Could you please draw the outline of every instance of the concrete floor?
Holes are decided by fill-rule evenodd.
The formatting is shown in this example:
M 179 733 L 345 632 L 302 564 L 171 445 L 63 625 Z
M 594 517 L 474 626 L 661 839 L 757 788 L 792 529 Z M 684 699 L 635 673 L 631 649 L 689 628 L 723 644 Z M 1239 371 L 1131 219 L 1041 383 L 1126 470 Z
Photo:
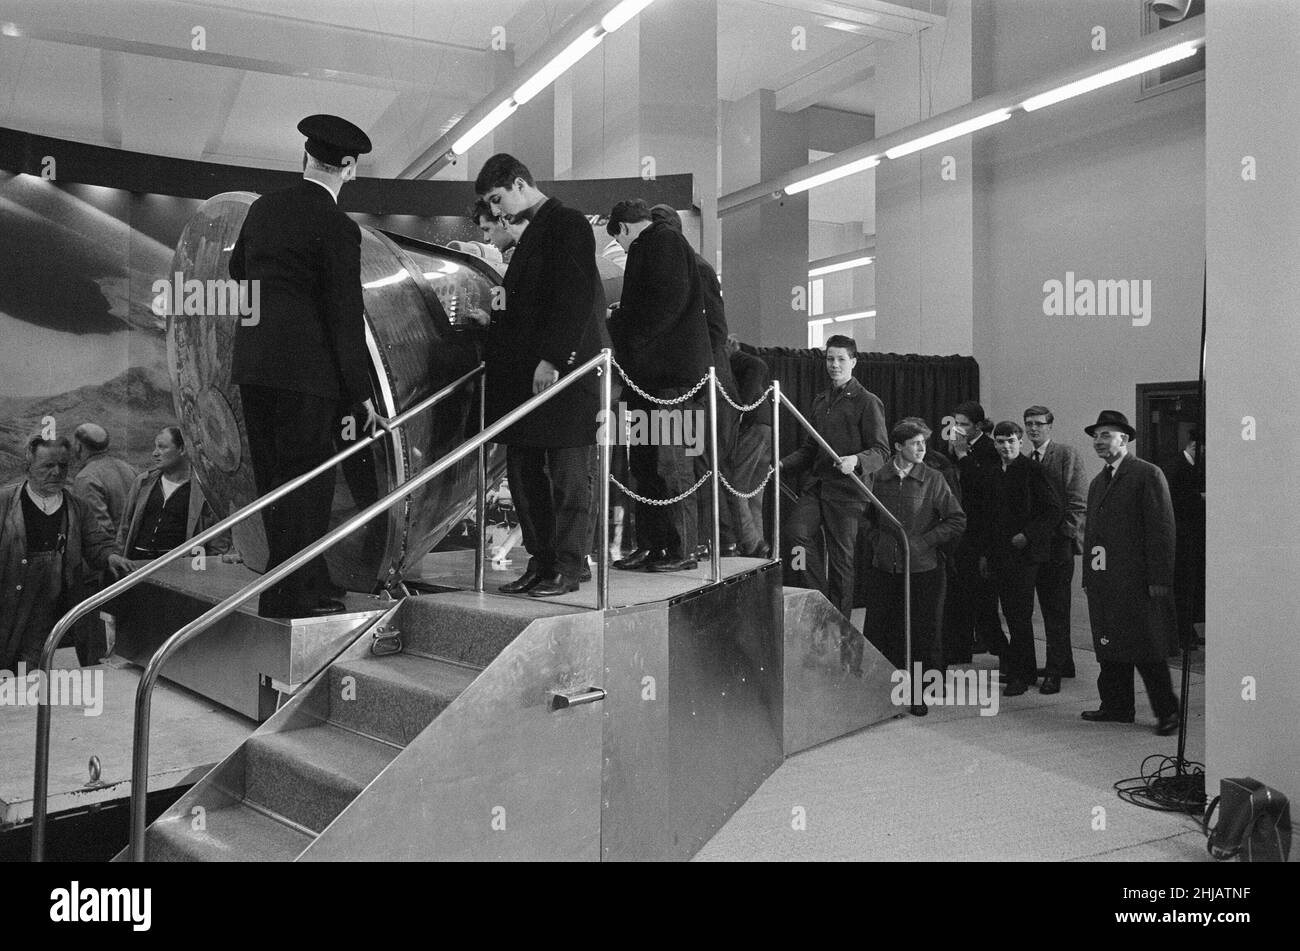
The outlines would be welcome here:
M 1098 707 L 1097 667 L 1088 630 L 1086 602 L 1076 586 L 1072 616 L 1077 679 L 1063 681 L 1062 693 L 1045 697 L 1034 689 L 1019 698 L 1002 699 L 997 715 L 981 718 L 977 707 L 934 707 L 923 719 L 904 715 L 791 757 L 759 789 L 696 856 L 697 861 L 812 860 L 933 861 L 1209 861 L 1197 820 L 1184 814 L 1152 811 L 1120 800 L 1111 785 L 1117 780 L 1138 775 L 1146 755 L 1176 753 L 1177 736 L 1158 737 L 1141 682 L 1137 679 L 1137 721 L 1134 725 L 1085 723 L 1078 713 Z M 1204 653 L 1197 652 L 1190 686 L 1187 759 L 1204 763 Z M 995 657 L 977 654 L 975 667 L 995 667 Z M 1045 649 L 1039 627 L 1037 652 L 1041 664 Z M 1171 672 L 1177 690 L 1181 671 L 1176 665 Z

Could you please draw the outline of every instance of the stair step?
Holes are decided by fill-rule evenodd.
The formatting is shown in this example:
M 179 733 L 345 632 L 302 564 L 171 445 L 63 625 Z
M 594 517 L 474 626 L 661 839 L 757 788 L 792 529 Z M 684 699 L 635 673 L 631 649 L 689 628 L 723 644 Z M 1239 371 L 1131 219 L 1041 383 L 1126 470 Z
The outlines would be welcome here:
M 421 654 L 437 656 L 484 668 L 536 618 L 580 613 L 583 609 L 536 600 L 461 591 L 436 594 L 407 599 L 400 613 L 399 622 L 404 647 Z
M 245 798 L 319 833 L 389 764 L 399 751 L 391 746 L 328 723 L 317 726 L 277 733 L 254 734 L 246 744 Z
M 402 654 L 383 657 L 361 657 L 336 662 L 329 670 L 330 722 L 358 732 L 404 746 L 419 733 L 475 679 L 478 671 L 429 659 Z
M 245 861 L 278 862 L 293 861 L 314 841 L 314 837 L 241 803 L 208 811 L 203 817 L 205 828 L 199 832 L 193 827 L 197 817 L 190 814 L 180 815 L 155 822 L 147 831 L 146 855 L 149 861 L 189 861 L 208 862 Z

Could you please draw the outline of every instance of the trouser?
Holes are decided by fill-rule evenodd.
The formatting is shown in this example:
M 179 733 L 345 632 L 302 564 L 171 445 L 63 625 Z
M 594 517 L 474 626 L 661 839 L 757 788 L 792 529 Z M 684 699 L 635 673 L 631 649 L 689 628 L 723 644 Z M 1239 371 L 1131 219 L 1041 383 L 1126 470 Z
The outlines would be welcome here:
M 955 663 L 969 663 L 974 643 L 980 642 L 991 652 L 1000 655 L 1008 646 L 998 615 L 998 600 L 996 587 L 991 579 L 984 579 L 979 572 L 979 554 L 972 545 L 961 545 L 954 558 L 953 586 L 946 601 L 946 613 L 944 623 L 945 652 L 948 660 Z
M 1039 565 L 1024 561 L 1020 554 L 998 554 L 989 558 L 989 567 L 1009 633 L 1008 647 L 1000 654 L 1000 669 L 1011 679 L 1033 684 L 1037 678 L 1036 650 L 1033 635 L 1032 620 L 1035 582 Z
M 853 607 L 855 545 L 861 518 L 868 504 L 865 499 L 822 498 L 822 483 L 818 482 L 808 487 L 793 506 L 783 530 L 783 544 L 788 583 L 794 586 L 821 590 L 846 619 L 850 619 Z
M 1075 671 L 1070 634 L 1071 588 L 1075 565 L 1074 556 L 1067 561 L 1050 561 L 1039 565 L 1035 586 L 1046 638 L 1046 653 L 1045 670 L 1048 675 L 1074 677 Z
M 911 672 L 906 664 L 903 600 L 903 574 L 899 572 L 886 572 L 873 567 L 868 571 L 868 587 L 870 602 L 865 629 L 866 636 L 896 668 Z M 912 664 L 921 663 L 924 669 L 942 669 L 942 656 L 936 657 L 935 633 L 937 624 L 937 609 L 943 568 L 928 570 L 911 574 L 911 597 Z
M 577 580 L 586 566 L 586 556 L 591 544 L 590 523 L 594 446 L 566 447 L 526 447 L 511 445 L 507 447 L 507 474 L 525 546 L 531 557 L 530 565 L 548 576 L 558 572 L 570 580 Z
M 338 400 L 258 385 L 242 384 L 240 392 L 256 488 L 260 497 L 329 459 L 334 453 Z M 262 511 L 268 546 L 267 571 L 279 565 L 321 537 L 327 531 L 334 497 L 335 473 L 329 470 Z M 312 608 L 329 596 L 332 586 L 324 557 L 319 555 L 261 594 L 259 612 L 264 617 L 296 616 Z
M 648 439 L 630 446 L 630 468 L 634 490 L 641 496 L 659 500 L 676 497 L 691 487 L 696 481 L 693 458 L 687 454 L 685 445 L 675 442 L 663 445 L 646 444 Z M 689 497 L 667 506 L 636 502 L 637 548 L 665 549 L 677 557 L 694 557 L 698 541 L 698 500 Z M 631 392 L 626 399 L 629 410 L 642 410 L 655 420 L 655 410 L 679 409 L 683 414 L 698 412 L 700 408 L 693 399 L 670 407 L 660 407 Z M 661 389 L 651 394 L 663 400 L 679 396 L 683 389 Z
M 728 478 L 736 489 L 742 492 L 752 492 L 762 480 L 771 464 L 771 427 L 764 424 L 754 424 L 738 430 L 729 460 Z M 726 497 L 731 510 L 732 543 L 738 544 L 744 551 L 752 551 L 761 546 L 765 538 L 763 509 L 764 497 L 769 489 L 745 499 L 739 498 L 727 492 Z
M 1101 661 L 1097 683 L 1103 710 L 1122 715 L 1135 713 L 1134 669 L 1141 676 L 1154 712 L 1158 719 L 1178 713 L 1178 699 L 1172 686 L 1171 676 L 1167 663 L 1162 660 L 1137 664 L 1114 661 Z
M 29 672 L 39 664 L 44 642 L 63 613 L 60 609 L 63 580 L 63 551 L 27 552 L 11 581 L 17 581 L 13 592 L 5 592 L 8 611 L 0 616 L 0 671 L 17 672 L 17 664 L 25 663 Z M 24 545 L 26 540 L 19 540 L 18 545 Z

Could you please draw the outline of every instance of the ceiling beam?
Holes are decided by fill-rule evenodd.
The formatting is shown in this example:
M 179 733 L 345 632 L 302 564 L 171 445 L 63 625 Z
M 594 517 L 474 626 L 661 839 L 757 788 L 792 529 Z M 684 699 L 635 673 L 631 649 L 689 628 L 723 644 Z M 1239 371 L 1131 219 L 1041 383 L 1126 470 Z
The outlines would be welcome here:
M 876 54 L 872 45 L 851 52 L 775 90 L 775 106 L 780 111 L 794 113 L 816 104 L 827 96 L 870 79 L 875 71 Z

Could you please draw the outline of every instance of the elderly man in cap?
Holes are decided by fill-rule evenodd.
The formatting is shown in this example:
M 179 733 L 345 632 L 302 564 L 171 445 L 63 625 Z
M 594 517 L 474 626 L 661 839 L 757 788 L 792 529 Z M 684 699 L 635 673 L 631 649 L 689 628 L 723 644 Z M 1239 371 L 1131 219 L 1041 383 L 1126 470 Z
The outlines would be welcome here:
M 388 424 L 375 410 L 366 350 L 360 270 L 360 229 L 337 205 L 341 185 L 355 177 L 356 156 L 371 151 L 370 139 L 353 124 L 335 116 L 313 115 L 299 122 L 298 129 L 306 137 L 303 181 L 291 188 L 261 197 L 251 205 L 230 259 L 230 275 L 238 281 L 260 281 L 261 314 L 258 323 L 238 325 L 230 380 L 239 386 L 257 492 L 265 494 L 332 456 L 340 417 L 355 407 L 364 407 L 367 428 Z M 324 474 L 263 511 L 269 550 L 267 569 L 274 568 L 320 537 L 328 527 L 334 492 L 334 473 Z M 296 617 L 329 614 L 344 610 L 323 558 L 319 556 L 262 594 L 259 612 L 264 617 Z
M 97 424 L 86 422 L 77 427 L 73 434 L 74 442 L 74 458 L 81 466 L 73 482 L 73 492 L 84 500 L 94 513 L 102 528 L 111 536 L 115 536 L 125 504 L 126 496 L 137 475 L 136 470 L 124 461 L 108 454 L 110 438 L 105 429 Z
M 1179 730 L 1178 704 L 1166 659 L 1175 637 L 1174 614 L 1171 593 L 1175 561 L 1175 523 L 1169 489 L 1161 469 L 1132 455 L 1128 448 L 1136 433 L 1122 412 L 1104 409 L 1095 424 L 1085 428 L 1105 466 L 1089 486 L 1085 524 L 1083 586 L 1086 591 L 1094 643 L 1101 670 L 1098 679 L 1100 709 L 1081 712 L 1085 721 L 1131 723 L 1135 720 L 1134 669 L 1141 675 L 1157 720 L 1156 734 L 1166 736 Z

